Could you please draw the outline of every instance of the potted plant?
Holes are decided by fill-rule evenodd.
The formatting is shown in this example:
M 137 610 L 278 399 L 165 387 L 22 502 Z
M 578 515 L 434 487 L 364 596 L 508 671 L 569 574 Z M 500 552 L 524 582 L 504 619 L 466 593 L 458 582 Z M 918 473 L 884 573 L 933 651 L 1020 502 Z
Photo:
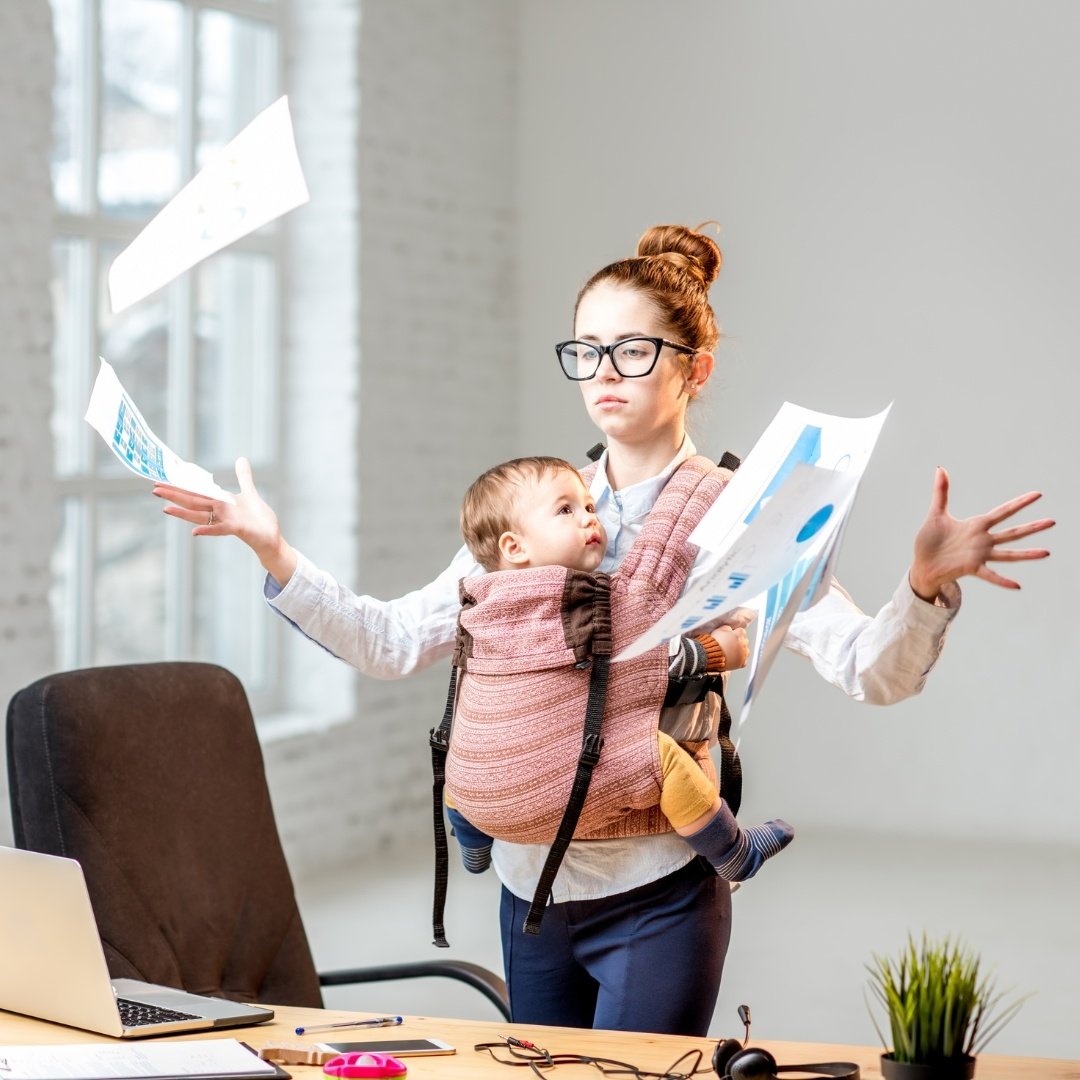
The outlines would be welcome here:
M 988 1041 L 1016 1014 L 1026 997 L 1006 1002 L 989 975 L 980 975 L 980 958 L 960 943 L 948 937 L 934 941 L 924 934 L 918 946 L 911 935 L 896 959 L 873 955 L 873 963 L 867 965 L 870 990 L 885 1011 L 891 1035 L 891 1051 L 871 1008 L 871 1018 L 886 1051 L 880 1060 L 884 1080 L 971 1080 L 975 1071 L 975 1058 Z

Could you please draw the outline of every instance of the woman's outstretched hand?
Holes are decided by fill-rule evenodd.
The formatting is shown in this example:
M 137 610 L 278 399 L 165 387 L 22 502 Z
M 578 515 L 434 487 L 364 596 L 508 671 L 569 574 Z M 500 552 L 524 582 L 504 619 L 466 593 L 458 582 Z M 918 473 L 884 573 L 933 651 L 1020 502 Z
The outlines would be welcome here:
M 910 584 L 914 592 L 925 600 L 934 601 L 944 585 L 965 576 L 974 576 L 1003 588 L 1020 589 L 1019 583 L 991 569 L 989 562 L 1015 562 L 1045 558 L 1050 554 L 1046 549 L 1010 549 L 1000 547 L 1051 527 L 1056 523 L 1051 519 L 1044 519 L 1003 529 L 995 533 L 990 530 L 1040 498 L 1042 493 L 1033 491 L 1010 500 L 983 514 L 957 520 L 948 511 L 949 478 L 944 468 L 938 466 L 929 512 L 915 538 L 914 559 L 909 574 Z
M 193 524 L 192 536 L 236 536 L 253 550 L 264 567 L 282 587 L 289 581 L 296 566 L 296 553 L 283 539 L 275 512 L 261 497 L 256 490 L 249 461 L 245 458 L 238 458 L 235 468 L 240 491 L 233 504 L 164 484 L 155 484 L 151 492 L 168 503 L 162 512 Z

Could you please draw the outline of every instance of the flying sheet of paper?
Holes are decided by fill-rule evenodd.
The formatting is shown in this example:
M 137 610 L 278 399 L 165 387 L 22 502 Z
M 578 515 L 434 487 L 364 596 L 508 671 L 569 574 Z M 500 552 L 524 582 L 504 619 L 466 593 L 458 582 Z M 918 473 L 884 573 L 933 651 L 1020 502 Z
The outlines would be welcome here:
M 745 459 L 722 495 L 706 514 L 690 537 L 691 542 L 714 551 L 725 550 L 751 522 L 799 462 L 862 477 L 891 406 L 874 415 L 864 418 L 848 418 L 818 412 L 785 402 Z
M 632 658 L 677 635 L 688 633 L 758 596 L 789 574 L 794 566 L 810 558 L 830 538 L 839 521 L 838 507 L 846 503 L 856 480 L 851 475 L 800 463 L 738 538 L 711 565 L 709 569 L 659 621 L 615 657 L 615 661 Z
M 844 418 L 816 412 L 785 402 L 720 497 L 691 535 L 690 541 L 714 552 L 698 579 L 668 614 L 614 659 L 626 659 L 699 626 L 717 622 L 727 611 L 746 606 L 758 612 L 758 630 L 750 662 L 750 678 L 738 725 L 742 725 L 796 611 L 815 602 L 826 592 L 855 495 L 889 409 L 867 418 Z
M 787 630 L 798 611 L 811 606 L 817 592 L 822 594 L 828 589 L 832 567 L 840 547 L 847 520 L 848 507 L 841 510 L 840 522 L 820 550 L 796 564 L 788 574 L 749 604 L 757 613 L 751 629 L 757 633 L 749 662 L 749 674 L 742 707 L 732 731 L 732 739 L 738 749 L 742 730 L 748 720 L 756 695 L 781 647 Z M 848 500 L 853 503 L 853 490 Z
M 179 458 L 154 434 L 108 362 L 100 357 L 100 366 L 84 418 L 102 437 L 119 460 L 132 472 L 153 481 L 158 481 L 229 503 L 236 502 L 233 495 L 215 483 L 209 471 Z
M 204 167 L 147 225 L 110 266 L 108 280 L 112 312 L 118 312 L 148 296 L 209 255 L 309 200 L 309 194 L 297 155 L 287 98 L 283 96 L 261 113 L 226 146 L 214 154 Z

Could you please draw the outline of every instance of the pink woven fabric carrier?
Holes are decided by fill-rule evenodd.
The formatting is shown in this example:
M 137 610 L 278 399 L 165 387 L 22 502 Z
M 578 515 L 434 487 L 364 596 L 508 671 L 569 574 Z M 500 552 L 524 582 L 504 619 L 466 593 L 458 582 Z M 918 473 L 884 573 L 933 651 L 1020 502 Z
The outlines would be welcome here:
M 686 540 L 732 475 L 701 456 L 687 460 L 667 482 L 632 548 L 614 574 L 591 574 L 554 567 L 495 572 L 461 582 L 462 607 L 454 659 L 460 674 L 446 766 L 446 788 L 458 809 L 478 828 L 497 838 L 519 843 L 552 843 L 566 808 L 582 748 L 582 732 L 594 654 L 616 655 L 667 612 L 680 596 L 698 549 Z M 603 745 L 574 834 L 575 839 L 638 835 L 671 830 L 658 805 L 662 781 L 657 741 L 658 719 L 667 688 L 668 649 L 661 644 L 639 657 L 610 665 L 601 725 Z M 715 771 L 706 745 L 697 760 L 715 781 Z

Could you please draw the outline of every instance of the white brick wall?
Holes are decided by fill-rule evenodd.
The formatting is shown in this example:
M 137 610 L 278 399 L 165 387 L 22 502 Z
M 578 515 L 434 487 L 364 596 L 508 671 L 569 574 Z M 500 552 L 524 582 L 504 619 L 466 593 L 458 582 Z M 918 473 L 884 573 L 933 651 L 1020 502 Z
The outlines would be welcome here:
M 393 2 L 389 0 L 309 0 L 292 6 L 285 61 L 297 136 L 313 200 L 288 220 L 292 256 L 287 281 L 283 431 L 289 499 L 270 491 L 290 539 L 346 582 L 385 597 L 433 576 L 458 545 L 457 505 L 465 486 L 486 464 L 514 452 L 512 418 L 514 192 L 517 6 L 489 0 Z M 51 319 L 49 291 L 52 40 L 48 0 L 6 0 L 0 6 L 0 223 L 6 254 L 0 269 L 0 321 L 5 343 L 5 393 L 0 396 L 0 556 L 9 571 L 0 583 L 0 700 L 55 664 L 48 609 L 49 557 L 58 526 L 49 436 Z M 295 635 L 289 635 L 282 660 L 290 687 L 285 707 L 326 722 L 326 729 L 268 743 L 267 762 L 283 837 L 295 866 L 303 869 L 374 850 L 404 833 L 414 842 L 427 833 L 428 759 L 425 735 L 442 708 L 444 670 L 398 684 L 365 680 Z
M 324 565 L 339 571 L 347 581 L 356 558 L 357 494 L 347 480 L 355 470 L 359 355 L 359 193 L 356 176 L 359 147 L 359 10 L 355 0 L 316 0 L 292 6 L 285 34 L 286 78 L 298 147 L 311 195 L 310 202 L 287 218 L 289 250 L 286 277 L 282 440 L 286 494 L 274 502 L 291 541 Z M 323 716 L 343 716 L 352 708 L 352 677 L 348 670 L 309 646 L 299 635 L 289 634 L 285 649 L 287 708 L 298 712 L 312 708 L 311 685 L 320 686 L 317 711 Z
M 389 598 L 431 579 L 460 544 L 456 512 L 465 487 L 484 467 L 515 452 L 512 389 L 516 323 L 514 275 L 514 195 L 517 5 L 493 0 L 464 0 L 449 6 L 436 0 L 369 0 L 361 6 L 341 0 L 311 0 L 294 8 L 288 55 L 291 105 L 313 201 L 290 220 L 295 259 L 290 280 L 286 447 L 295 494 L 279 511 L 286 535 L 315 561 L 361 591 Z M 440 717 L 447 673 L 443 667 L 397 684 L 361 678 L 294 634 L 286 649 L 291 709 L 335 719 L 355 714 L 357 722 L 268 744 L 267 758 L 281 830 L 294 868 L 304 869 L 375 851 L 392 842 L 429 844 L 430 759 L 425 735 Z
M 362 194 L 361 304 L 363 341 L 359 482 L 363 497 L 362 569 L 366 580 L 391 593 L 415 585 L 443 565 L 459 541 L 457 513 L 461 493 L 476 474 L 510 449 L 514 432 L 511 390 L 515 358 L 514 215 L 516 5 L 496 0 L 476 0 L 448 5 L 437 0 L 372 0 L 365 4 L 361 41 L 362 122 L 359 184 Z
M 465 486 L 484 466 L 513 452 L 514 197 L 517 5 L 491 0 L 393 2 L 389 0 L 309 0 L 293 6 L 286 41 L 286 68 L 297 138 L 313 200 L 290 217 L 283 419 L 288 497 L 270 491 L 289 539 L 345 582 L 390 597 L 433 577 L 460 543 L 456 509 Z M 0 396 L 0 557 L 8 571 L 0 583 L 0 700 L 55 664 L 48 608 L 49 556 L 58 527 L 49 434 L 51 319 L 49 291 L 52 40 L 48 0 L 5 0 L 0 6 L 0 230 L 6 253 L 0 268 L 0 326 L 5 334 L 4 394 Z M 404 834 L 406 843 L 426 842 L 430 786 L 426 733 L 442 711 L 445 669 L 397 684 L 365 679 L 291 633 L 283 657 L 289 688 L 285 707 L 326 725 L 303 736 L 272 738 L 265 752 L 280 825 L 290 857 L 300 871 L 376 850 Z
M 53 494 L 53 460 L 49 420 L 52 402 L 51 369 L 52 309 L 49 289 L 52 204 L 49 171 L 53 45 L 48 0 L 7 0 L 0 4 L 0 204 L 0 337 L 3 343 L 0 401 L 0 618 L 0 711 L 16 690 L 52 669 L 53 638 L 48 607 L 49 556 L 57 534 L 60 513 Z M 0 842 L 10 842 L 6 766 L 0 772 Z

